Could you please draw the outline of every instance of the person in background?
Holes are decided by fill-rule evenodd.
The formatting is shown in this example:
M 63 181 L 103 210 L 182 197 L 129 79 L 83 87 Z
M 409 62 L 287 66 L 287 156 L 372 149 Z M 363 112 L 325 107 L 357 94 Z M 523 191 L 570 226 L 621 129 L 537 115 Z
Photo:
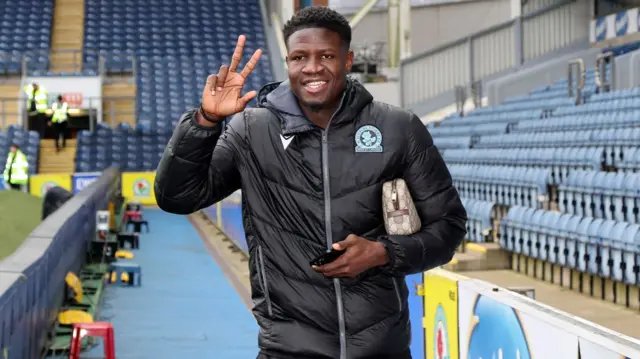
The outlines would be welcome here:
M 55 102 L 52 107 L 53 113 L 51 121 L 53 125 L 54 130 L 55 134 L 55 140 L 56 150 L 59 152 L 61 148 L 59 142 L 60 137 L 62 137 L 62 148 L 66 147 L 67 118 L 68 105 L 64 100 L 63 102 L 63 98 L 60 94 Z
M 27 156 L 22 152 L 17 144 L 13 143 L 10 147 L 10 151 L 7 160 L 3 176 L 4 181 L 9 185 L 11 189 L 18 190 L 25 192 L 28 181 L 28 170 L 29 166 Z
M 27 95 L 27 110 L 29 114 L 29 129 L 39 132 L 40 138 L 44 138 L 47 124 L 48 123 L 46 112 L 48 108 L 48 94 L 46 89 L 35 82 L 24 87 L 25 94 Z

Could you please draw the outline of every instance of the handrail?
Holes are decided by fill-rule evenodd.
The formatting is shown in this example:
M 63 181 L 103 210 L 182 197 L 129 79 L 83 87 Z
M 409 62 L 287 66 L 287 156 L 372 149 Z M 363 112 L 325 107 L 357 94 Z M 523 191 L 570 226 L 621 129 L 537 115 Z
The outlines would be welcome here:
M 84 261 L 87 246 L 95 234 L 95 211 L 107 208 L 107 203 L 117 192 L 121 173 L 116 167 L 105 170 L 100 178 L 69 200 L 60 208 L 48 217 L 28 236 L 20 247 L 12 254 L 0 261 L 0 313 L 12 312 L 10 308 L 14 308 L 12 316 L 0 316 L 0 327 L 15 334 L 0 336 L 0 349 L 7 358 L 39 359 L 49 331 L 55 320 L 55 315 L 62 303 L 64 290 L 64 277 L 68 271 L 79 271 Z
M 611 68 L 610 74 L 615 74 L 615 68 L 614 53 L 610 51 L 599 54 L 596 58 L 595 68 L 595 72 L 596 90 L 598 93 L 603 92 L 607 92 L 615 90 L 615 76 L 611 75 L 609 80 L 609 75 L 607 71 L 607 66 L 608 64 Z
M 575 93 L 576 99 L 576 104 L 578 105 L 582 103 L 582 90 L 585 85 L 586 76 L 585 65 L 583 59 L 580 58 L 569 61 L 568 66 L 568 97 L 574 97 L 573 78 L 573 68 L 577 66 L 577 73 Z
M 105 96 L 101 97 L 85 97 L 88 102 L 88 106 L 81 106 L 82 110 L 96 111 L 101 110 L 101 119 L 97 119 L 90 113 L 91 122 L 89 127 L 93 128 L 96 122 L 102 122 L 109 123 L 113 128 L 116 124 L 116 118 L 121 115 L 131 115 L 135 117 L 137 112 L 137 98 L 134 96 Z M 0 97 L 0 129 L 6 129 L 10 125 L 19 125 L 28 130 L 28 123 L 19 117 L 26 113 L 20 110 L 26 107 L 26 99 L 21 92 L 16 97 L 10 98 Z M 117 105 L 125 102 L 131 102 L 131 110 L 126 110 L 118 109 Z M 7 110 L 7 108 L 14 108 L 15 106 L 16 110 Z M 71 112 L 76 108 L 70 107 Z M 8 120 L 9 116 L 14 120 Z M 8 106 L 7 104 L 13 104 Z

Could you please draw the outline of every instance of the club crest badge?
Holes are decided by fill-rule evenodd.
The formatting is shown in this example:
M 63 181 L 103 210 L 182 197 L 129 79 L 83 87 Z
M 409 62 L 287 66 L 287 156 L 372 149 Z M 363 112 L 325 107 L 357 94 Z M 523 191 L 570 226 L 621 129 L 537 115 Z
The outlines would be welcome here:
M 382 135 L 380 130 L 376 127 L 372 125 L 366 125 L 359 128 L 355 135 L 355 152 L 383 152 L 382 141 Z

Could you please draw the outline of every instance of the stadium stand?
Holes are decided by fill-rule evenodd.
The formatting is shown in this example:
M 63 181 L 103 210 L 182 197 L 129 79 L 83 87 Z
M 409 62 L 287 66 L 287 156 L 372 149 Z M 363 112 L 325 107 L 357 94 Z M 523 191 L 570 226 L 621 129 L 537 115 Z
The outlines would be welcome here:
M 220 0 L 213 1 L 195 0 L 184 1 L 174 0 L 154 0 L 143 4 L 132 0 L 87 0 L 86 6 L 84 47 L 88 50 L 85 56 L 85 69 L 97 63 L 96 54 L 106 56 L 105 66 L 110 72 L 132 72 L 130 57 L 135 57 L 137 92 L 137 122 L 134 133 L 132 127 L 120 124 L 114 129 L 100 127 L 93 133 L 84 132 L 79 134 L 78 152 L 76 162 L 77 171 L 98 171 L 114 163 L 121 164 L 124 170 L 154 170 L 168 138 L 181 114 L 186 110 L 197 106 L 200 100 L 202 86 L 207 76 L 222 64 L 229 61 L 239 34 L 247 34 L 247 44 L 244 50 L 247 59 L 257 48 L 265 48 L 265 36 L 258 2 L 254 0 L 244 0 L 231 3 Z M 247 88 L 257 89 L 272 79 L 268 57 L 265 53 L 247 84 Z
M 446 161 L 469 214 L 468 241 L 485 242 L 498 238 L 502 248 L 516 255 L 558 265 L 588 275 L 626 285 L 637 286 L 640 282 L 638 267 L 640 263 L 640 130 L 638 88 L 607 92 L 596 91 L 595 71 L 587 70 L 581 104 L 568 96 L 568 80 L 560 80 L 552 85 L 534 90 L 528 95 L 506 100 L 502 105 L 480 108 L 463 116 L 455 114 L 437 124 L 429 124 L 430 130 Z M 625 299 L 621 297 L 613 301 L 629 305 L 629 295 Z
M 0 4 L 0 63 L 0 73 L 5 76 L 16 75 L 21 71 L 22 57 L 26 52 L 35 51 L 47 53 L 50 46 L 51 24 L 53 12 L 53 0 L 26 0 L 22 2 L 15 2 L 2 0 Z M 30 166 L 29 172 L 36 174 L 39 148 L 39 135 L 35 132 L 27 132 L 18 126 L 17 102 L 16 98 L 20 89 L 19 85 L 1 84 L 3 116 L 2 122 L 0 125 L 0 147 L 0 163 L 4 169 L 6 159 L 10 144 L 14 142 L 21 146 L 28 158 Z M 47 56 L 43 56 L 38 61 L 42 67 L 48 66 Z M 5 97 L 12 97 L 6 100 Z
M 0 45 L 0 72 L 11 75 L 19 74 L 21 70 L 21 56 L 26 52 L 38 51 L 47 54 L 50 47 L 51 25 L 54 4 L 54 0 L 26 0 L 18 2 L 3 0 L 0 3 Z M 48 65 L 48 56 L 43 56 L 37 61 L 44 70 Z

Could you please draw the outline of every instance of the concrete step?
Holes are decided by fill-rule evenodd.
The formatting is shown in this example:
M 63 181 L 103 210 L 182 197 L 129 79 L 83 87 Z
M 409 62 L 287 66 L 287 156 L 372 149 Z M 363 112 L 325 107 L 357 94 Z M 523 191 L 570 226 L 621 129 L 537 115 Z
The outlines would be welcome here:
M 48 148 L 56 150 L 55 149 L 55 140 L 51 139 L 43 139 L 41 140 L 40 141 L 40 147 L 41 149 Z M 66 144 L 68 148 L 72 147 L 76 147 L 77 143 L 77 139 L 66 139 Z
M 475 271 L 509 269 L 511 265 L 511 257 L 509 253 L 501 249 L 497 243 L 466 243 L 464 251 L 457 252 L 451 262 L 444 266 L 444 269 L 456 272 Z

